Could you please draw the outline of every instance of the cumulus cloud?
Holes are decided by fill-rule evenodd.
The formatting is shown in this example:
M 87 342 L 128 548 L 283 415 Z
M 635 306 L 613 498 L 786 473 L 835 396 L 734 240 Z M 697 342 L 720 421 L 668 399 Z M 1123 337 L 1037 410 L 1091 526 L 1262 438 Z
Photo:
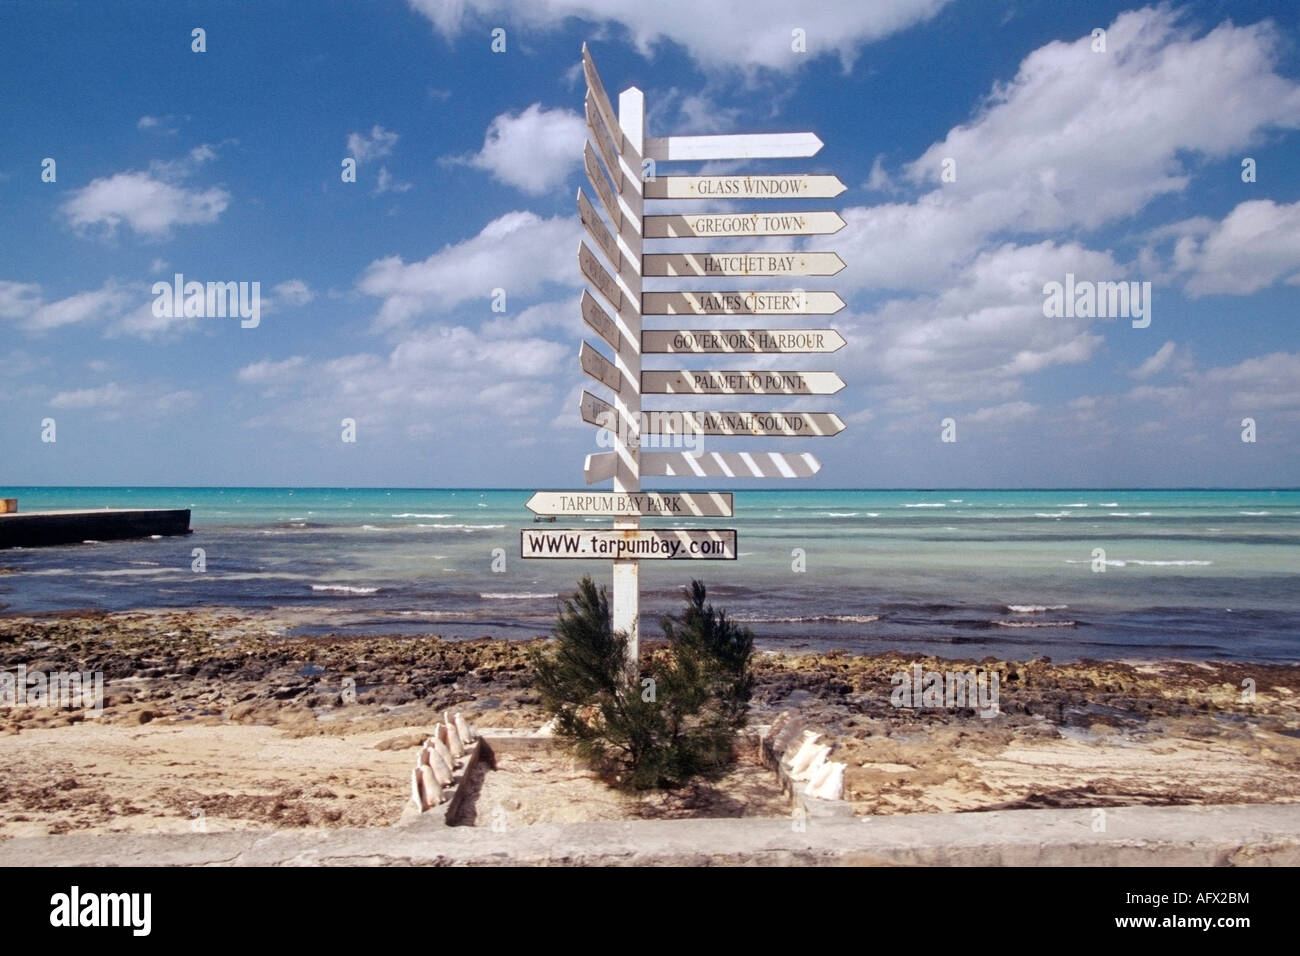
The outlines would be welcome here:
M 562 367 L 573 364 L 573 347 L 535 335 L 489 336 L 461 324 L 439 324 L 407 332 L 386 355 L 367 352 L 319 360 L 296 355 L 282 360 L 265 359 L 245 366 L 236 375 L 237 382 L 256 390 L 268 409 L 246 422 L 253 427 L 280 426 L 311 430 L 317 422 L 356 414 L 358 407 L 366 408 L 368 427 L 383 429 L 413 415 L 435 425 L 438 433 L 514 420 L 521 422 L 534 418 L 538 409 L 554 401 L 556 389 L 551 380 Z
M 1300 202 L 1279 205 L 1271 200 L 1254 200 L 1239 204 L 1223 220 L 1199 234 L 1193 227 L 1177 242 L 1174 253 L 1175 267 L 1181 271 L 1190 271 L 1186 286 L 1188 294 L 1193 297 L 1219 293 L 1243 295 L 1268 287 L 1284 276 L 1291 283 L 1300 278 Z
M 493 220 L 475 237 L 447 247 L 419 262 L 408 263 L 396 255 L 372 262 L 358 283 L 360 292 L 384 299 L 375 320 L 380 328 L 390 328 L 427 312 L 443 312 L 472 299 L 482 299 L 485 311 L 494 289 L 504 289 L 508 297 L 533 295 L 549 282 L 575 286 L 579 280 L 575 262 L 581 228 L 576 218 L 557 217 L 544 219 L 528 211 L 515 211 Z
M 472 24 L 514 22 L 534 29 L 558 25 L 570 18 L 621 26 L 641 53 L 649 56 L 664 41 L 682 46 L 705 69 L 723 68 L 793 70 L 813 56 L 836 53 L 847 68 L 855 61 L 860 47 L 934 17 L 950 0 L 826 0 L 794 9 L 786 0 L 721 0 L 703 7 L 695 0 L 662 0 L 653 4 L 638 0 L 539 0 L 521 5 L 501 0 L 462 0 L 453 4 L 440 0 L 407 0 L 412 8 L 427 17 L 444 36 L 453 37 Z M 794 53 L 792 32 L 796 27 L 806 32 L 806 53 Z
M 546 110 L 536 103 L 517 114 L 505 113 L 494 118 L 487 131 L 482 149 L 476 155 L 456 160 L 490 172 L 496 179 L 531 195 L 541 195 L 560 185 L 580 162 L 583 141 L 586 135 L 585 120 L 575 112 L 564 109 Z
M 1180 22 L 1179 13 L 1163 6 L 1122 13 L 1107 28 L 1107 53 L 1093 53 L 1090 36 L 1048 43 L 1024 57 L 1013 80 L 995 86 L 969 122 L 955 127 L 902 169 L 904 178 L 918 188 L 934 187 L 914 201 L 846 210 L 847 228 L 817 245 L 843 248 L 848 267 L 838 279 L 849 288 L 935 289 L 944 286 L 997 234 L 1058 234 L 1063 230 L 1096 228 L 1133 217 L 1157 197 L 1187 189 L 1195 161 L 1235 155 L 1269 129 L 1300 129 L 1300 85 L 1276 73 L 1280 35 L 1269 21 L 1241 27 L 1227 22 L 1200 36 Z M 881 188 L 891 180 L 884 167 L 873 167 L 870 184 Z M 956 181 L 944 183 L 940 178 L 945 159 L 955 160 Z
M 148 171 L 127 171 L 95 179 L 71 195 L 60 208 L 70 225 L 81 232 L 97 225 L 111 235 L 123 222 L 136 233 L 152 239 L 166 238 L 175 226 L 209 224 L 215 222 L 228 206 L 232 196 L 219 186 L 203 189 L 187 188 L 182 181 L 193 175 L 200 166 L 214 158 L 216 154 L 211 146 L 201 145 L 180 159 L 152 162 Z

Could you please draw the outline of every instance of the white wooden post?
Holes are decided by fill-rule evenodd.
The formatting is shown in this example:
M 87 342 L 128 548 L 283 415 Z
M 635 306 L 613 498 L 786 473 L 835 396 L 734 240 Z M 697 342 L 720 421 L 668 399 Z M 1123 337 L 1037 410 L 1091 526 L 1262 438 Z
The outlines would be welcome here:
M 626 157 L 620 155 L 619 161 L 626 185 L 617 199 L 625 219 L 635 224 L 634 236 L 618 229 L 617 242 L 633 276 L 619 276 L 618 280 L 633 307 L 616 317 L 619 324 L 636 327 L 625 327 L 615 362 L 631 387 L 614 397 L 620 427 L 614 450 L 617 458 L 613 487 L 616 492 L 640 492 L 641 361 L 642 227 L 644 204 L 642 170 L 630 166 Z M 613 595 L 612 624 L 615 631 L 625 631 L 628 636 L 628 664 L 630 676 L 635 681 L 639 675 L 639 560 L 626 559 L 613 561 Z M 619 125 L 630 144 L 640 156 L 645 144 L 644 93 L 632 86 L 619 95 Z M 615 529 L 639 529 L 640 516 L 625 516 L 614 520 Z

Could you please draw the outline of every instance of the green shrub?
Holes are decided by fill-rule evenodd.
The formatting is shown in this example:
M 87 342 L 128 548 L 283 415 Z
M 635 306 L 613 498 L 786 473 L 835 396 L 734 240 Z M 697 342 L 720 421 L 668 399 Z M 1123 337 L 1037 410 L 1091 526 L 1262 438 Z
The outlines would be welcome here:
M 631 789 L 678 786 L 697 776 L 715 776 L 733 760 L 735 734 L 744 727 L 754 680 L 749 668 L 754 635 L 706 602 L 706 586 L 695 580 L 687 591 L 685 611 L 679 621 L 666 617 L 662 622 L 666 646 L 647 656 L 644 667 L 631 674 L 627 659 L 628 635 L 613 631 L 607 593 L 584 576 L 572 598 L 564 600 L 554 631 L 556 642 L 534 653 L 535 683 L 545 711 L 555 719 L 556 735 L 570 742 L 579 756 L 614 784 Z

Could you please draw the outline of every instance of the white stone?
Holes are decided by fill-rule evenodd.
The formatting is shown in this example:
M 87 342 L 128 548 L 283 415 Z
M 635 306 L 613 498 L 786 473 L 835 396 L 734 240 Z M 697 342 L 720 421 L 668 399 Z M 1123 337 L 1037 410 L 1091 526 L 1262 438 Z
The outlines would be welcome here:
M 463 743 L 467 745 L 473 742 L 476 736 L 460 713 L 459 712 L 454 715 L 454 725 Z
M 811 759 L 813 745 L 822 735 L 809 731 L 804 731 L 801 743 L 792 755 L 788 757 L 788 762 L 792 768 L 806 766 L 807 760 Z
M 431 759 L 430 768 L 436 780 L 443 786 L 451 786 L 454 781 L 454 771 L 452 765 L 445 761 L 437 751 L 434 751 Z
M 421 775 L 418 767 L 412 770 L 411 779 L 411 799 L 417 809 L 422 812 L 425 808 L 424 803 L 424 797 L 421 788 Z
M 432 750 L 441 757 L 448 767 L 454 767 L 455 761 L 449 748 L 442 740 L 436 738 Z
M 449 721 L 445 721 L 443 726 L 445 726 L 447 734 L 447 744 L 453 756 L 459 759 L 464 753 L 464 747 L 459 735 L 454 724 Z
M 825 761 L 832 748 L 828 745 L 814 745 L 811 757 L 804 768 L 797 772 L 792 772 L 791 776 L 795 780 L 809 780 L 815 775 Z
M 846 764 L 841 762 L 826 762 L 819 770 L 815 778 L 811 780 L 804 791 L 806 795 L 825 800 L 838 800 L 842 798 Z
M 424 792 L 424 799 L 425 809 L 439 805 L 442 801 L 442 791 L 433 771 L 430 767 L 422 765 L 419 770 L 421 777 L 422 788 Z

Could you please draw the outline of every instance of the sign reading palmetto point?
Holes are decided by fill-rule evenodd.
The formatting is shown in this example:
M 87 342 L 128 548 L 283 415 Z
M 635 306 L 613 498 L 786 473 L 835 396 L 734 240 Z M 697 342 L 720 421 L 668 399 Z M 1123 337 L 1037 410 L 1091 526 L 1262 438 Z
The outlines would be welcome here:
M 837 435 L 846 425 L 835 413 L 787 410 L 643 410 L 644 395 L 833 395 L 845 385 L 835 372 L 760 368 L 642 369 L 642 355 L 811 355 L 838 351 L 846 342 L 834 328 L 779 327 L 642 329 L 645 316 L 798 316 L 835 314 L 846 304 L 834 291 L 803 288 L 800 280 L 785 289 L 643 290 L 643 276 L 661 279 L 826 277 L 839 273 L 846 265 L 835 252 L 786 249 L 645 251 L 645 242 L 690 239 L 830 235 L 846 225 L 835 211 L 787 206 L 786 202 L 836 198 L 847 187 L 832 174 L 742 173 L 657 176 L 656 163 L 813 157 L 824 145 L 813 132 L 647 137 L 644 95 L 634 86 L 620 93 L 617 114 L 584 43 L 581 60 L 587 87 L 584 110 L 588 138 L 581 156 L 594 201 L 579 188 L 576 207 L 587 239 L 579 242 L 578 268 L 592 290 L 581 293 L 581 320 L 612 353 L 583 340 L 578 361 L 584 374 L 611 392 L 612 402 L 583 390 L 580 403 L 581 420 L 599 428 L 600 443 L 611 450 L 587 455 L 583 470 L 587 485 L 612 479 L 612 491 L 538 491 L 526 506 L 540 516 L 603 516 L 613 519 L 612 529 L 550 528 L 521 530 L 521 554 L 527 558 L 612 560 L 613 570 L 613 628 L 627 633 L 633 665 L 639 657 L 639 562 L 643 560 L 736 560 L 737 536 L 732 529 L 641 528 L 641 517 L 729 517 L 734 513 L 732 492 L 643 491 L 642 476 L 724 479 L 810 478 L 822 464 L 809 452 L 705 451 L 700 437 L 821 438 Z M 778 207 L 646 215 L 646 200 L 778 201 Z M 642 450 L 642 444 L 688 450 Z

